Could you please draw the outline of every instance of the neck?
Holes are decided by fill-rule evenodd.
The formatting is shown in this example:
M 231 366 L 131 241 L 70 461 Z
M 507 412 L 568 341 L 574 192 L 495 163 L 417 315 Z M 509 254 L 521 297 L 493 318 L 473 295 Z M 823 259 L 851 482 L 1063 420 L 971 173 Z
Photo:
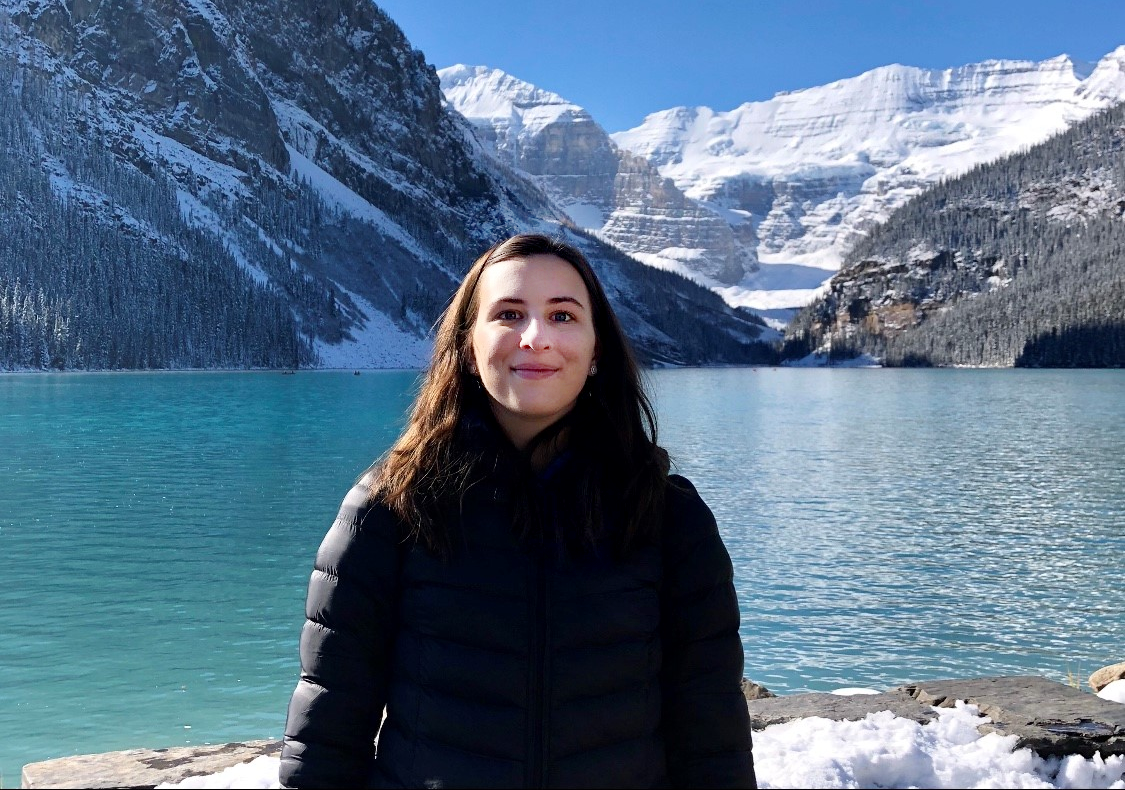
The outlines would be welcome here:
M 543 425 L 541 421 L 522 419 L 517 415 L 505 411 L 492 404 L 492 412 L 502 432 L 518 451 L 525 452 L 530 446 L 533 462 L 541 456 L 542 452 L 547 452 L 546 462 L 550 461 L 566 442 L 559 443 L 561 438 L 569 433 L 569 428 L 560 425 L 572 412 L 568 412 L 549 425 Z M 545 433 L 552 434 L 545 442 L 537 442 L 536 438 Z
M 532 450 L 529 460 L 533 469 L 538 472 L 546 468 L 569 444 L 570 428 L 565 426 L 545 441 L 537 444 Z

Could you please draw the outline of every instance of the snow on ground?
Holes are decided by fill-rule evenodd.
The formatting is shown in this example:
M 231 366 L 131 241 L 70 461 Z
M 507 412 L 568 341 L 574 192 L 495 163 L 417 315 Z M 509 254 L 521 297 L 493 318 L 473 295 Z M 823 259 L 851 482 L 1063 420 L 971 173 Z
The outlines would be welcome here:
M 222 240 L 229 255 L 261 286 L 266 286 L 270 281 L 268 275 L 261 268 L 250 262 L 240 246 L 237 236 L 227 228 L 217 214 L 204 204 L 195 196 L 183 189 L 177 188 L 176 193 L 181 214 L 187 224 L 210 233 Z
M 327 369 L 344 368 L 423 368 L 428 364 L 432 348 L 429 340 L 411 335 L 396 325 L 392 320 L 361 296 L 344 288 L 337 283 L 336 287 L 349 296 L 366 317 L 361 324 L 348 330 L 353 339 L 336 344 L 329 344 L 321 340 L 316 341 L 315 349 L 320 358 L 318 367 Z
M 814 716 L 768 727 L 754 733 L 754 754 L 758 783 L 760 788 L 1106 788 L 1125 790 L 1125 756 L 1083 758 L 1078 755 L 1044 760 L 1029 749 L 1015 749 L 1016 735 L 981 734 L 977 728 L 991 719 L 980 715 L 976 706 L 958 702 L 956 708 L 934 708 L 939 719 L 924 725 L 886 711 L 870 714 L 863 720 L 838 722 Z M 161 784 L 157 788 L 279 788 L 277 757 L 261 757 L 210 776 L 191 777 L 177 784 Z M 1097 695 L 1112 701 L 1125 702 L 1125 680 L 1117 680 Z M 838 694 L 878 693 L 870 689 L 850 688 L 834 691 Z
M 1125 679 L 1120 679 L 1112 682 L 1107 685 L 1098 692 L 1097 696 L 1104 699 L 1115 702 L 1125 704 Z
M 797 309 L 811 303 L 818 297 L 827 292 L 829 282 L 835 271 L 816 266 L 793 262 L 776 262 L 760 261 L 759 268 L 748 274 L 738 284 L 730 286 L 719 284 L 711 286 L 730 305 L 736 307 L 741 306 L 757 311 Z
M 650 266 L 675 272 L 717 293 L 732 307 L 744 307 L 754 310 L 772 310 L 803 307 L 825 292 L 829 281 L 836 272 L 819 266 L 790 262 L 761 262 L 757 270 L 746 275 L 737 285 L 726 285 L 703 275 L 693 267 L 693 261 L 704 256 L 706 251 L 696 249 L 669 247 L 658 253 L 630 253 L 632 257 Z
M 198 177 L 206 186 L 202 188 L 208 192 L 216 192 L 233 198 L 249 195 L 249 189 L 243 181 L 247 174 L 232 166 L 220 163 L 167 136 L 158 134 L 139 123 L 132 123 L 132 135 L 148 154 L 165 165 L 178 180 L 187 179 L 189 174 Z

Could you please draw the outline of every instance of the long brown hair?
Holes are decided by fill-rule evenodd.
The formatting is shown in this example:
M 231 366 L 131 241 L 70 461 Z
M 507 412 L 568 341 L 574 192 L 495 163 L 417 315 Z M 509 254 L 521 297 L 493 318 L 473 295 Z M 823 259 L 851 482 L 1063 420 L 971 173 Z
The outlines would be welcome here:
M 594 543 L 602 536 L 604 506 L 610 501 L 617 501 L 624 528 L 617 543 L 621 552 L 654 535 L 659 528 L 669 463 L 667 453 L 658 445 L 656 419 L 631 347 L 592 267 L 579 249 L 558 239 L 539 234 L 519 234 L 493 246 L 474 262 L 438 322 L 432 358 L 403 434 L 372 468 L 370 490 L 403 520 L 410 537 L 439 554 L 448 554 L 452 546 L 447 517 L 450 505 L 458 503 L 466 487 L 483 474 L 479 456 L 458 439 L 460 427 L 479 384 L 469 372 L 471 333 L 479 309 L 478 286 L 482 273 L 490 264 L 537 255 L 553 255 L 571 264 L 580 275 L 590 296 L 598 353 L 598 374 L 589 378 L 572 412 L 564 418 L 568 430 L 567 443 L 582 458 L 583 470 L 576 496 L 581 525 L 576 536 L 583 542 Z M 529 455 L 558 432 L 548 428 L 533 440 L 525 451 Z

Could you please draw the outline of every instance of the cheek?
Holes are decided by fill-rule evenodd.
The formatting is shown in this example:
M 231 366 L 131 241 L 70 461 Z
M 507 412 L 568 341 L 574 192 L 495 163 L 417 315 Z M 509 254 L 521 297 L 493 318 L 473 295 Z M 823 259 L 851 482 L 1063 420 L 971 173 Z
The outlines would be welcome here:
M 499 358 L 503 355 L 503 337 L 484 328 L 478 328 L 473 331 L 471 354 L 479 368 L 483 369 L 488 366 L 490 362 Z
M 576 359 L 584 360 L 591 363 L 597 356 L 597 346 L 596 339 L 593 335 L 586 337 L 582 337 L 574 346 Z

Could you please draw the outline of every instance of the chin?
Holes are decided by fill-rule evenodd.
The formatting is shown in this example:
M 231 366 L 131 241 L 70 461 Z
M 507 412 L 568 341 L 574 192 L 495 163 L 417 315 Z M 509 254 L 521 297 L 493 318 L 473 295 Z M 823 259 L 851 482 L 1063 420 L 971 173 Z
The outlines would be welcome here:
M 515 399 L 517 400 L 507 406 L 508 410 L 524 419 L 547 420 L 552 422 L 563 416 L 572 409 L 576 401 L 564 402 L 553 401 L 548 403 L 535 398 Z

